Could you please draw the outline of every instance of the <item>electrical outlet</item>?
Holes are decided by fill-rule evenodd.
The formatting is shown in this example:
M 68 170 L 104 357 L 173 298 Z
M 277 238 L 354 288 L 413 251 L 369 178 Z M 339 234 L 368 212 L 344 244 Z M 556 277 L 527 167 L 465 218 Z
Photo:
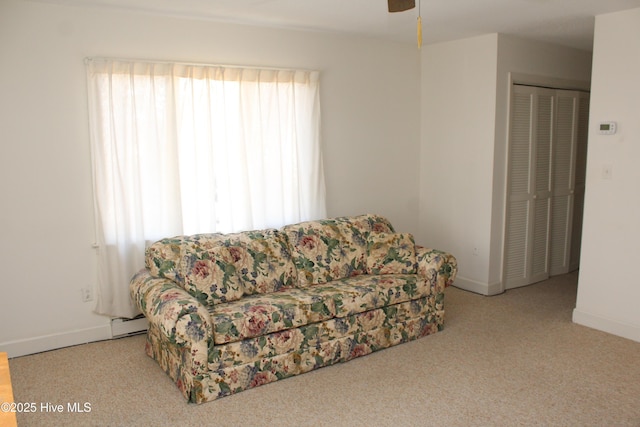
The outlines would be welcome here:
M 85 302 L 89 302 L 93 300 L 93 289 L 89 287 L 85 288 L 83 288 L 81 289 L 82 297 L 82 301 Z
M 479 253 L 478 248 L 479 247 L 473 247 L 473 254 L 474 256 L 478 256 Z

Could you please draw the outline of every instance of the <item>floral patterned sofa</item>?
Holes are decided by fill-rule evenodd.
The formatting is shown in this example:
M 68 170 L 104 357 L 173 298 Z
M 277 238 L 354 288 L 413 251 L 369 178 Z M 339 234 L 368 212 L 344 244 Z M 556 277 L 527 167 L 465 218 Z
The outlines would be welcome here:
M 374 214 L 298 223 L 280 228 L 229 234 L 203 234 L 163 239 L 150 246 L 146 253 L 146 266 L 131 279 L 130 294 L 149 322 L 146 351 L 173 379 L 189 402 L 201 403 L 321 367 L 344 361 L 436 332 L 443 326 L 443 290 L 454 281 L 457 269 L 455 258 L 448 253 L 416 246 L 410 233 L 396 233 L 388 220 Z

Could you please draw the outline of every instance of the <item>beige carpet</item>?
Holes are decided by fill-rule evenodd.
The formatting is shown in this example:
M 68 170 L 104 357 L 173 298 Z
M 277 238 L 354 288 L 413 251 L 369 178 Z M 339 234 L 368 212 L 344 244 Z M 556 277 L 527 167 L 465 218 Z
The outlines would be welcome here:
M 447 289 L 445 330 L 440 333 L 345 363 L 322 369 L 197 406 L 187 404 L 171 381 L 143 351 L 143 336 L 90 344 L 12 359 L 10 365 L 16 402 L 35 402 L 38 408 L 36 413 L 18 415 L 19 426 L 369 426 L 529 426 L 640 426 L 640 344 L 573 324 L 570 317 L 575 304 L 577 277 L 575 273 L 492 297 L 485 297 L 452 288 Z M 65 413 L 45 413 L 39 409 L 46 402 L 64 405 Z M 90 404 L 90 412 L 67 413 L 68 403 Z

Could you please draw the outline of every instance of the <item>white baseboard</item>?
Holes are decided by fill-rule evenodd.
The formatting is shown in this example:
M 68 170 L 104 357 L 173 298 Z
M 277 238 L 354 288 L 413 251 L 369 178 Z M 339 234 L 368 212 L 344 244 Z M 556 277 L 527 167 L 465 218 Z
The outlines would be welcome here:
M 131 319 L 112 319 L 111 324 L 112 337 L 116 338 L 129 335 L 136 334 L 144 332 L 148 329 L 148 320 L 144 317 L 139 318 Z
M 452 286 L 468 291 L 488 296 L 497 295 L 503 293 L 504 289 L 501 283 L 496 283 L 492 284 L 484 283 L 476 281 L 463 277 L 457 276 Z
M 581 311 L 577 309 L 574 309 L 572 318 L 574 323 L 589 327 L 598 330 L 635 341 L 640 342 L 640 327 L 636 325 L 633 325 Z
M 7 352 L 9 358 L 18 357 L 62 348 L 96 341 L 100 341 L 113 338 L 110 325 L 106 325 L 97 327 L 78 330 L 56 334 L 0 343 L 0 351 Z

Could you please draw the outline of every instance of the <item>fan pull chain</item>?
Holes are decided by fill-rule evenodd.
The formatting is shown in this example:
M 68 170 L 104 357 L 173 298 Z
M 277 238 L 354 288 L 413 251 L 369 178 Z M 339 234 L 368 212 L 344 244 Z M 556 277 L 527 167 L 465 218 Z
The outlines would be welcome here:
M 417 41 L 418 49 L 421 49 L 422 43 L 422 28 L 421 7 L 421 0 L 418 0 L 418 8 L 417 29 Z

